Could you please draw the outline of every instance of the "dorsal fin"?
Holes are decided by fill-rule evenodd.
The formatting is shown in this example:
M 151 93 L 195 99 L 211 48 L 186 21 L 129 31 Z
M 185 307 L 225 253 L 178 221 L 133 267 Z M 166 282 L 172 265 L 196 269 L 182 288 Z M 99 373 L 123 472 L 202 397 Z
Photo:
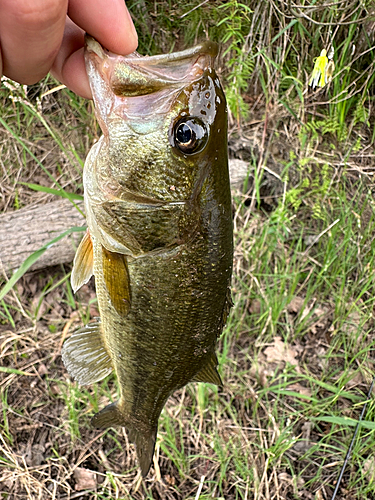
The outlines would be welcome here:
M 224 386 L 223 385 L 222 381 L 216 367 L 217 367 L 218 363 L 217 357 L 214 352 L 208 362 L 191 380 L 191 382 L 202 382 L 214 384 L 220 387 Z
M 87 230 L 84 236 L 79 245 L 74 258 L 72 274 L 71 275 L 71 284 L 75 294 L 79 288 L 89 281 L 93 273 L 93 248 L 92 241 L 90 235 L 89 230 Z
M 70 375 L 82 385 L 92 384 L 101 380 L 111 373 L 112 369 L 111 359 L 103 343 L 99 323 L 94 323 L 86 326 L 74 332 L 70 338 L 64 343 L 62 351 L 62 357 L 64 364 Z
M 106 286 L 113 306 L 119 315 L 123 317 L 127 315 L 131 306 L 130 281 L 126 256 L 125 255 L 107 250 L 103 245 L 102 247 L 102 254 L 103 274 Z

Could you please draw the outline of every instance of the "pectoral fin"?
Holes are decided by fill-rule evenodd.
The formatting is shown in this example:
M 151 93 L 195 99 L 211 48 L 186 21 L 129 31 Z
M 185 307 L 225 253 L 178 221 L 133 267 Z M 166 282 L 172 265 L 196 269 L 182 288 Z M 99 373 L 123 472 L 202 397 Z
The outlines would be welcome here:
M 79 245 L 75 255 L 71 277 L 71 284 L 75 294 L 79 288 L 89 281 L 93 273 L 93 247 L 91 238 L 88 229 L 84 236 Z
M 92 384 L 101 380 L 111 373 L 113 368 L 110 357 L 103 343 L 99 323 L 86 325 L 87 326 L 76 331 L 72 335 L 64 344 L 62 351 L 62 357 L 64 364 L 70 375 L 82 385 Z
M 202 382 L 214 384 L 220 387 L 224 386 L 223 385 L 222 381 L 218 372 L 217 373 L 217 368 L 218 362 L 216 354 L 213 354 L 209 361 L 191 380 L 193 382 Z
M 112 304 L 119 315 L 123 317 L 127 315 L 129 311 L 131 303 L 130 286 L 130 280 L 126 256 L 122 254 L 109 251 L 104 247 L 102 246 L 103 273 L 105 282 Z

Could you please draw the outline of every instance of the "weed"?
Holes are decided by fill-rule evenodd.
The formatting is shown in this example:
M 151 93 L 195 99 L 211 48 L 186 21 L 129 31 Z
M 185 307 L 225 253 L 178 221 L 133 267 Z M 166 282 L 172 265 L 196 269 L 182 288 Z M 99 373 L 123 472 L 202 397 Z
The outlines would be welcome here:
M 0 290 L 1 424 L 0 442 L 1 494 L 10 498 L 66 498 L 75 496 L 73 471 L 79 466 L 95 472 L 97 487 L 91 498 L 168 499 L 329 498 L 362 410 L 373 371 L 374 354 L 374 250 L 373 154 L 374 42 L 370 2 L 294 4 L 279 2 L 188 0 L 178 5 L 166 0 L 127 2 L 137 24 L 142 55 L 181 49 L 208 38 L 223 44 L 219 65 L 231 112 L 230 135 L 232 152 L 250 161 L 252 174 L 247 181 L 246 192 L 235 196 L 235 250 L 232 311 L 219 343 L 219 371 L 224 383 L 223 391 L 199 383 L 172 394 L 161 417 L 154 465 L 149 476 L 142 484 L 133 448 L 123 429 L 95 431 L 89 425 L 90 416 L 117 398 L 114 376 L 86 389 L 69 381 L 60 356 L 62 337 L 96 314 L 90 286 L 74 297 L 69 283 L 70 269 L 52 269 L 43 276 L 26 273 L 43 248 L 28 259 Z M 60 196 L 76 201 L 82 194 L 81 168 L 87 150 L 99 133 L 91 106 L 48 77 L 38 87 L 26 88 L 4 79 L 0 93 L 1 163 L 4 177 L 1 187 L 1 209 L 16 209 Z M 342 497 L 350 500 L 374 497 L 374 403 L 370 400 L 343 481 Z M 332 45 L 336 67 L 331 84 L 312 93 L 306 86 L 316 57 Z M 247 146 L 233 147 L 238 138 Z M 17 282 L 18 291 L 8 293 Z

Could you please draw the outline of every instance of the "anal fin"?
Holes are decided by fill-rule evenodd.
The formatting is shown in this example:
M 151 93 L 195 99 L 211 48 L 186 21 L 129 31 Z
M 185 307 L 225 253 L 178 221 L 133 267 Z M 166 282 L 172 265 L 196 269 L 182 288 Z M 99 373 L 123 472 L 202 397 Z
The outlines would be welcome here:
M 214 384 L 220 387 L 224 386 L 223 385 L 221 378 L 217 370 L 218 361 L 215 352 L 211 357 L 208 362 L 191 380 L 191 382 L 202 382 Z
M 127 422 L 124 416 L 119 409 L 118 402 L 114 402 L 103 409 L 94 415 L 91 420 L 91 425 L 96 428 L 102 428 L 100 429 L 116 426 L 126 426 Z
M 118 314 L 123 317 L 127 315 L 130 309 L 131 302 L 130 281 L 127 260 L 125 255 L 107 250 L 103 245 L 102 248 L 102 253 L 103 273 L 106 286 L 113 306 Z
M 93 416 L 91 422 L 94 427 L 99 428 L 105 428 L 115 426 L 125 426 L 128 430 L 129 437 L 130 441 L 134 443 L 136 447 L 138 461 L 141 469 L 142 475 L 144 478 L 146 476 L 150 468 L 152 462 L 155 446 L 157 431 L 157 424 L 151 428 L 146 428 L 143 425 L 138 428 L 137 424 L 132 422 L 124 416 L 120 409 L 118 402 L 116 402 L 109 405 Z
M 70 338 L 64 344 L 62 350 L 62 357 L 64 364 L 70 375 L 82 385 L 92 384 L 101 380 L 111 373 L 112 369 L 111 359 L 103 343 L 99 323 L 90 324 L 74 332 Z
M 85 284 L 89 281 L 93 273 L 93 246 L 89 231 L 88 229 L 84 236 L 79 245 L 74 258 L 72 274 L 71 275 L 71 283 L 74 293 Z

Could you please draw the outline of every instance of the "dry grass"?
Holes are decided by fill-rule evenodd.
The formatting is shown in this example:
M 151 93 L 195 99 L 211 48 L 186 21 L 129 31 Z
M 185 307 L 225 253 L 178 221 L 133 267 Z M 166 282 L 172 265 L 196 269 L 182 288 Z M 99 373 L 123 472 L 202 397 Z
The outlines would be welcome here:
M 253 262 L 246 258 L 246 247 L 254 247 L 266 220 L 260 215 L 246 224 L 247 212 L 236 217 L 237 241 L 234 291 L 235 307 L 221 343 L 221 364 L 225 387 L 223 393 L 212 392 L 203 385 L 193 385 L 177 393 L 169 400 L 161 419 L 154 465 L 148 478 L 142 483 L 133 450 L 123 430 L 100 432 L 90 429 L 89 418 L 97 405 L 103 406 L 116 389 L 113 378 L 98 387 L 83 390 L 70 381 L 61 362 L 60 351 L 65 334 L 81 322 L 79 314 L 68 306 L 57 307 L 64 302 L 65 292 L 60 288 L 54 290 L 54 297 L 45 298 L 44 312 L 36 319 L 18 316 L 14 330 L 4 324 L 0 337 L 2 375 L 1 386 L 3 419 L 0 445 L 1 469 L 0 490 L 4 498 L 25 499 L 105 498 L 162 499 L 213 498 L 301 499 L 328 498 L 350 435 L 328 423 L 314 423 L 311 417 L 323 409 L 335 407 L 340 415 L 359 415 L 353 404 L 361 402 L 368 386 L 367 363 L 360 360 L 360 369 L 346 367 L 342 346 L 335 346 L 334 303 L 305 299 L 303 292 L 286 301 L 277 326 L 273 320 L 266 288 L 260 285 Z M 356 336 L 356 351 L 373 346 L 375 339 L 368 324 L 359 334 L 360 313 L 351 312 L 340 329 Z M 35 275 L 25 277 L 21 283 L 21 300 L 27 310 L 48 279 Z M 91 308 L 92 289 L 86 286 L 80 298 L 82 308 Z M 303 321 L 302 315 L 306 317 L 303 336 L 296 331 Z M 260 336 L 258 323 L 265 314 L 266 318 Z M 345 495 L 346 499 L 360 498 L 349 491 Z M 62 272 L 50 270 L 56 281 Z M 289 343 L 281 336 L 285 327 Z M 276 338 L 272 333 L 272 326 L 278 329 Z M 305 269 L 313 265 L 306 259 Z M 50 325 L 55 325 L 56 331 L 52 334 Z M 89 491 L 76 491 L 87 486 Z M 343 372 L 347 380 L 342 385 Z M 370 463 L 368 474 L 373 474 Z
M 61 344 L 74 328 L 98 314 L 93 284 L 84 287 L 74 298 L 69 285 L 69 265 L 25 275 L 0 304 L 0 499 L 25 500 L 99 499 L 250 500 L 330 500 L 374 372 L 375 235 L 373 124 L 373 83 L 366 91 L 363 120 L 354 102 L 349 110 L 339 106 L 337 97 L 349 82 L 338 77 L 330 88 L 310 94 L 303 83 L 312 66 L 311 52 L 328 41 L 329 17 L 327 26 L 317 24 L 324 5 L 319 1 L 306 20 L 302 6 L 294 6 L 301 24 L 284 31 L 289 21 L 289 3 L 250 4 L 254 14 L 242 18 L 241 36 L 233 32 L 226 46 L 237 46 L 255 62 L 247 67 L 250 85 L 246 90 L 233 83 L 234 70 L 227 53 L 223 70 L 234 100 L 239 95 L 247 107 L 247 120 L 240 118 L 241 101 L 233 110 L 230 131 L 230 155 L 249 161 L 249 178 L 243 190 L 234 193 L 235 253 L 233 291 L 235 303 L 219 346 L 220 371 L 226 386 L 221 393 L 202 384 L 190 385 L 169 399 L 161 417 L 154 463 L 146 480 L 142 481 L 133 449 L 123 429 L 100 432 L 90 428 L 90 415 L 117 396 L 114 376 L 89 388 L 79 387 L 70 380 L 61 361 Z M 62 89 L 45 95 L 40 102 L 35 99 L 58 85 L 49 79 L 33 89 L 9 89 L 10 81 L 1 89 L 0 162 L 3 174 L 0 186 L 0 205 L 3 212 L 50 201 L 54 195 L 29 189 L 27 182 L 81 193 L 81 163 L 98 132 L 90 105 Z M 137 2 L 130 6 L 137 19 L 144 51 L 183 43 L 182 30 L 187 27 L 185 41 L 205 30 L 216 38 L 220 32 L 211 20 L 224 18 L 211 2 L 181 18 L 179 7 L 168 6 L 170 15 L 165 16 L 165 2 Z M 374 423 L 375 406 L 371 400 L 336 500 L 375 499 Z M 360 64 L 350 73 L 343 53 L 355 41 L 354 34 L 345 46 L 348 24 L 334 33 L 340 50 L 338 69 L 355 80 L 359 76 Z M 372 21 L 356 8 L 350 19 L 358 24 L 360 54 L 368 50 L 362 35 Z M 237 2 L 227 2 L 232 8 L 232 29 L 239 11 Z M 298 82 L 287 89 L 285 77 L 294 75 Z M 202 2 L 192 1 L 184 5 L 185 12 Z M 344 3 L 339 4 L 339 16 L 344 15 Z M 277 32 L 282 32 L 277 42 L 270 43 Z M 357 95 L 345 94 L 348 101 Z

